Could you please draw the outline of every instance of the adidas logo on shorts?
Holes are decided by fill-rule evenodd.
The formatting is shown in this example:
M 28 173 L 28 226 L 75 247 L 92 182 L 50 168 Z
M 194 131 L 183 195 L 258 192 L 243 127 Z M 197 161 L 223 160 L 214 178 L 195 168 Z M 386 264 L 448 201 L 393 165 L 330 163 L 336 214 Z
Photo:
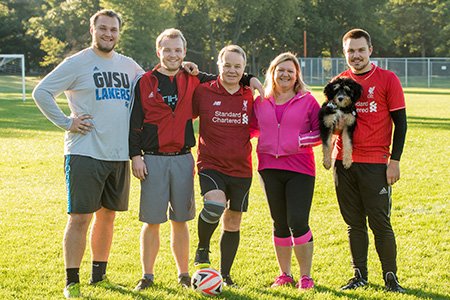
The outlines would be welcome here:
M 388 194 L 388 192 L 384 186 L 379 193 L 379 195 Z

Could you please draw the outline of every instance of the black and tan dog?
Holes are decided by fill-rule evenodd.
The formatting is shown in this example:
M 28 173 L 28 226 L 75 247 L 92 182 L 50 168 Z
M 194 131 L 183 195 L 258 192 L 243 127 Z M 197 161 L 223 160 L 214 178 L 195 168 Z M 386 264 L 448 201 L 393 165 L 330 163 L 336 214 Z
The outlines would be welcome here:
M 342 140 L 343 144 L 343 164 L 345 168 L 350 168 L 352 161 L 352 143 L 353 133 L 356 126 L 356 117 L 357 117 L 355 104 L 362 94 L 362 86 L 349 77 L 338 77 L 333 79 L 325 86 L 324 91 L 327 100 L 322 106 L 319 113 L 320 129 L 320 133 L 322 141 L 323 153 L 323 164 L 326 169 L 330 168 L 332 163 L 331 159 L 332 149 L 332 135 L 340 119 L 343 120 Z

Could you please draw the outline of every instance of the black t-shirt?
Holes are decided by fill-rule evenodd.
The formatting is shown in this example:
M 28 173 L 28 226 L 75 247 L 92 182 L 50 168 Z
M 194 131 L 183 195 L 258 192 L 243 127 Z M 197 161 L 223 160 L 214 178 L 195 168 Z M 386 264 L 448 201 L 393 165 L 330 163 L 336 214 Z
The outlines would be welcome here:
M 158 93 L 160 93 L 163 98 L 165 103 L 174 111 L 177 103 L 178 101 L 178 94 L 176 81 L 176 77 L 174 76 L 168 76 L 161 73 L 155 70 L 154 75 L 157 77 L 158 81 Z

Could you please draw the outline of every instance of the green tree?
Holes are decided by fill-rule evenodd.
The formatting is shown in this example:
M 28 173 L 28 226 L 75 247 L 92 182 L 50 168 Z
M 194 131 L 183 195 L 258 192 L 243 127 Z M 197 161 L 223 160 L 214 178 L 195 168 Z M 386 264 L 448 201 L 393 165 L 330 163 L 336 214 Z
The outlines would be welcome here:
M 111 8 L 120 13 L 124 21 L 123 27 L 121 30 L 121 37 L 118 47 L 118 51 L 133 58 L 142 66 L 146 69 L 150 68 L 155 65 L 158 61 L 155 51 L 155 41 L 157 37 L 164 29 L 174 27 L 175 25 L 175 12 L 170 2 L 162 0 L 130 0 L 126 1 L 116 0 L 101 0 L 102 7 Z
M 217 72 L 216 65 L 217 55 L 221 48 L 229 44 L 238 44 L 247 52 L 251 72 L 257 75 L 261 65 L 265 66 L 280 50 L 285 48 L 284 40 L 287 38 L 287 34 L 294 23 L 295 11 L 299 0 L 287 0 L 276 3 L 267 0 L 254 2 L 231 0 L 220 1 L 216 0 L 192 0 L 190 1 L 173 1 L 178 25 L 185 34 L 189 44 L 188 54 L 198 63 L 202 69 L 213 72 Z
M 39 40 L 33 36 L 27 35 L 27 28 L 28 20 L 32 14 L 42 14 L 40 7 L 43 1 L 25 1 L 9 0 L 0 2 L 0 53 L 5 54 L 24 54 L 25 56 L 26 70 L 35 69 L 39 67 L 39 62 L 44 52 L 39 47 Z
M 308 42 L 308 56 L 316 57 L 325 56 L 337 57 L 342 55 L 342 45 L 341 38 L 344 33 L 353 28 L 361 28 L 370 32 L 374 40 L 374 44 L 382 45 L 385 40 L 385 34 L 378 28 L 381 21 L 380 12 L 387 0 L 357 0 L 353 1 L 339 0 L 311 0 L 306 2 L 302 14 L 302 20 L 303 26 L 307 32 Z
M 434 10 L 436 23 L 438 24 L 439 30 L 439 35 L 436 34 L 435 55 L 438 56 L 450 56 L 450 21 L 449 23 L 450 17 L 450 0 L 444 1 L 437 1 L 437 4 Z
M 28 34 L 37 37 L 40 41 L 40 47 L 45 53 L 40 65 L 47 68 L 52 68 L 67 56 L 75 53 L 88 46 L 91 40 L 89 30 L 89 22 L 90 16 L 100 9 L 99 0 L 90 1 L 76 0 L 67 1 L 57 0 L 46 0 L 43 5 L 43 10 L 46 11 L 45 15 L 30 18 Z
M 450 1 L 431 0 L 391 0 L 386 7 L 383 25 L 393 41 L 393 54 L 403 56 L 419 56 L 421 57 L 441 55 L 449 55 L 450 28 L 448 24 Z

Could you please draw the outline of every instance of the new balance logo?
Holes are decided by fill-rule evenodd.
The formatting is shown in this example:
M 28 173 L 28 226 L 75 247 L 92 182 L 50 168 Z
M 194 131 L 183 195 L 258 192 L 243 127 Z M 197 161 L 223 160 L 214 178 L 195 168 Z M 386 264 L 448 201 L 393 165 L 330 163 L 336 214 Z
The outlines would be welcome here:
M 220 106 L 221 105 L 221 101 L 214 101 L 213 104 L 213 106 Z
M 370 105 L 369 110 L 371 112 L 377 112 L 377 103 L 375 101 L 371 101 L 369 105 Z
M 154 92 L 153 91 L 149 94 L 148 98 L 153 98 L 154 96 Z
M 384 186 L 379 193 L 379 195 L 388 194 L 388 192 L 386 188 Z

